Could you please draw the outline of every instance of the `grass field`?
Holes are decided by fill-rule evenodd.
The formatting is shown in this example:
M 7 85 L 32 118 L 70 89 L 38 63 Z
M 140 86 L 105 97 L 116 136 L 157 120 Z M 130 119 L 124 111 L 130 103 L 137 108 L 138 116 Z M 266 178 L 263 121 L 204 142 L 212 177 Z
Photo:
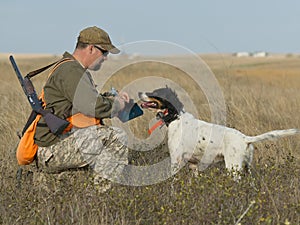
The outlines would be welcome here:
M 187 167 L 172 177 L 156 184 L 144 186 L 131 186 L 116 184 L 105 193 L 101 193 L 92 183 L 89 171 L 73 171 L 61 176 L 53 175 L 43 184 L 31 184 L 30 179 L 31 173 L 24 173 L 21 190 L 16 188 L 16 172 L 18 168 L 14 152 L 18 139 L 16 132 L 22 129 L 30 112 L 30 108 L 6 56 L 0 58 L 0 135 L 0 224 L 178 224 L 300 224 L 300 136 L 284 138 L 271 142 L 267 141 L 256 145 L 252 173 L 244 176 L 240 182 L 234 182 L 227 174 L 222 164 L 212 166 L 198 176 L 193 176 Z M 296 56 L 271 56 L 263 58 L 244 57 L 239 58 L 224 54 L 225 55 L 202 55 L 201 57 L 213 72 L 223 93 L 226 106 L 226 125 L 237 129 L 248 135 L 255 135 L 275 129 L 300 128 L 300 58 Z M 163 86 L 167 83 L 172 87 L 179 85 L 178 94 L 184 103 L 190 101 L 195 108 L 187 104 L 186 110 L 196 110 L 199 118 L 210 122 L 212 116 L 205 93 L 199 87 L 184 71 L 161 62 L 159 58 L 155 61 L 140 60 L 137 64 L 125 57 L 106 62 L 101 72 L 94 74 L 96 82 L 108 90 L 112 85 L 119 90 L 126 86 L 132 96 L 136 96 L 136 92 L 158 85 Z M 151 165 L 169 156 L 165 137 L 162 142 L 152 151 L 144 152 L 131 151 L 131 163 L 135 165 Z M 35 57 L 15 56 L 23 74 L 54 61 L 58 57 L 52 56 Z M 134 135 L 142 139 L 148 139 L 147 129 L 150 121 L 155 115 L 146 111 L 144 116 L 129 122 L 129 127 Z M 173 57 L 174 63 L 197 69 L 193 62 L 185 57 Z M 39 92 L 48 75 L 46 71 L 40 77 L 32 79 Z M 121 62 L 126 64 L 107 80 L 107 75 Z M 151 83 L 149 76 L 157 76 L 164 79 Z M 138 78 L 143 80 L 131 86 Z M 47 189 L 40 188 L 46 184 Z

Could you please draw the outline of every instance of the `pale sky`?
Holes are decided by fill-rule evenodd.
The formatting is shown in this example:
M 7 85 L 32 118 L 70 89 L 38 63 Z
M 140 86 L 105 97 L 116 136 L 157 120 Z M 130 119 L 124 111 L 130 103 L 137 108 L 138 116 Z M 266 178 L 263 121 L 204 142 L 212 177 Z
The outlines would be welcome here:
M 56 0 L 47 1 L 37 0 L 1 0 L 0 5 L 0 24 L 1 30 L 0 53 L 43 53 L 60 54 L 66 51 L 73 51 L 78 33 L 85 27 L 95 25 L 101 27 L 109 33 L 113 42 L 117 46 L 136 41 L 153 40 L 165 41 L 177 44 L 197 53 L 208 53 L 212 52 L 223 53 L 230 53 L 244 51 L 254 52 L 259 51 L 265 51 L 273 53 L 300 53 L 300 0 L 251 0 L 246 1 L 240 0 L 188 0 L 184 1 L 168 0 L 153 0 L 149 1 L 141 0 L 112 1 L 94 0 L 78 1 Z

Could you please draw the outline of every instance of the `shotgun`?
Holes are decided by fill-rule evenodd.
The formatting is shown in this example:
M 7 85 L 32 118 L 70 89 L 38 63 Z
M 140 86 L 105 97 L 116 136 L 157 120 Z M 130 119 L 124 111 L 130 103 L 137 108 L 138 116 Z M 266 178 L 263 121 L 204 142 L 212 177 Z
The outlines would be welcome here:
M 42 115 L 48 127 L 53 134 L 57 135 L 62 134 L 62 133 L 69 124 L 69 122 L 56 116 L 49 110 L 44 110 L 44 109 L 40 100 L 37 95 L 34 87 L 30 79 L 29 73 L 28 75 L 26 75 L 23 79 L 23 77 L 15 61 L 13 56 L 11 55 L 9 59 L 15 72 L 24 92 L 30 104 L 33 111 L 31 114 L 31 117 L 35 117 L 34 115 L 38 114 Z M 27 128 L 23 129 L 23 133 L 25 132 Z M 27 123 L 25 127 L 28 125 Z

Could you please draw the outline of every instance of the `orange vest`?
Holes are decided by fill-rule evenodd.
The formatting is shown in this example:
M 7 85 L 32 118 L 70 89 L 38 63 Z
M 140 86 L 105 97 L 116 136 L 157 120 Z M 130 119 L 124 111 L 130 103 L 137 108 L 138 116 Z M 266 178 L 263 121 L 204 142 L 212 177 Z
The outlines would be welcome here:
M 35 158 L 38 149 L 38 145 L 34 142 L 34 138 L 36 129 L 36 127 L 42 115 L 38 114 L 35 119 L 30 125 L 27 129 L 19 142 L 16 154 L 17 160 L 19 165 L 27 165 L 33 162 Z M 94 125 L 99 125 L 100 123 L 100 119 L 95 118 L 86 116 L 86 115 L 80 113 L 76 113 L 78 114 L 73 115 L 66 119 L 70 122 L 70 123 L 68 127 L 64 130 L 64 134 L 72 129 L 72 127 L 83 128 L 88 127 Z M 51 71 L 48 78 L 49 78 L 57 67 L 62 64 L 69 61 L 71 61 L 74 59 L 65 58 L 56 64 L 54 68 Z M 40 97 L 41 98 L 43 103 L 43 107 L 47 106 L 46 105 L 44 97 L 44 90 L 42 90 Z

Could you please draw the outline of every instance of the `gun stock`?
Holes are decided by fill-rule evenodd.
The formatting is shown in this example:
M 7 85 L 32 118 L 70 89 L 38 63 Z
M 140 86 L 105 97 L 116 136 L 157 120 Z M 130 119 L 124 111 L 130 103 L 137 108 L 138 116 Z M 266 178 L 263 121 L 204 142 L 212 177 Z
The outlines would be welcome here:
M 67 128 L 70 123 L 67 121 L 56 116 L 50 112 L 49 112 L 45 110 L 40 110 L 40 113 L 43 117 L 48 127 L 53 134 L 57 135 L 62 134 L 65 129 Z

